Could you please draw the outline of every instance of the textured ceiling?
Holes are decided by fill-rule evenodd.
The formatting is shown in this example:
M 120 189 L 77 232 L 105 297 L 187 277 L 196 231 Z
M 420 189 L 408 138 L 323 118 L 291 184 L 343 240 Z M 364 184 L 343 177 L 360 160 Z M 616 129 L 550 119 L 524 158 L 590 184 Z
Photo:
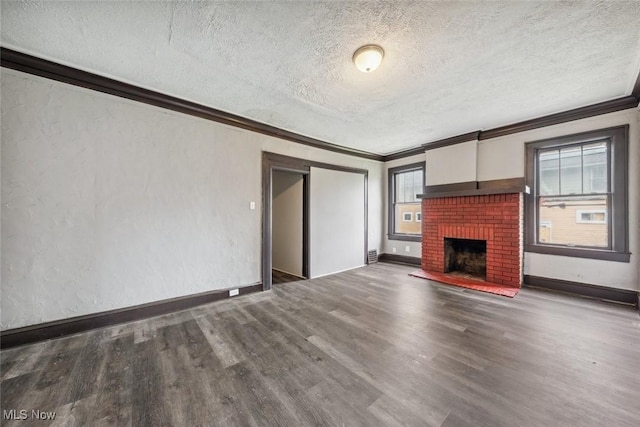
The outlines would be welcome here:
M 45 2 L 1 1 L 1 41 L 4 46 L 260 121 L 271 125 L 347 147 L 385 154 L 471 131 L 490 128 L 631 94 L 640 66 L 640 2 L 354 2 Z M 359 45 L 378 43 L 385 49 L 385 58 L 377 72 L 366 74 L 357 71 L 350 58 Z

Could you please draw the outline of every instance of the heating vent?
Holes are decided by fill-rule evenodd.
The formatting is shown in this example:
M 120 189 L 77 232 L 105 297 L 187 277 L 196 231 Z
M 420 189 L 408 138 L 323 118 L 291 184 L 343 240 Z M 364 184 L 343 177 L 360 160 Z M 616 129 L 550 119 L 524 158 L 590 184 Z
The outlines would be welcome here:
M 378 257 L 377 250 L 370 250 L 372 251 L 368 251 L 368 264 L 370 264 L 378 262 Z

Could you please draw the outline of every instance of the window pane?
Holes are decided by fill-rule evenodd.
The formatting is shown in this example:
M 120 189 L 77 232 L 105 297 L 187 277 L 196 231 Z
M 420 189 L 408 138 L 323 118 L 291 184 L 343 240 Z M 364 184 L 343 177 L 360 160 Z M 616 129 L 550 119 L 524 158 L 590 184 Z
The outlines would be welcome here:
M 561 182 L 560 194 L 566 195 L 571 194 L 582 194 L 582 181 L 581 165 L 582 149 L 581 145 L 576 147 L 565 148 L 560 151 L 560 184 Z
M 551 150 L 549 151 L 544 151 L 539 153 L 539 195 L 554 195 L 559 194 L 559 150 Z
M 403 172 L 394 174 L 395 184 L 395 188 L 396 202 L 402 203 L 416 202 L 420 200 L 416 196 L 423 192 L 423 170 L 417 170 L 415 171 Z
M 395 185 L 395 201 L 398 202 L 404 202 L 404 194 L 402 190 L 404 186 L 405 176 L 406 175 L 402 173 L 398 173 L 394 175 Z
M 608 248 L 608 209 L 606 196 L 586 196 L 582 197 L 539 197 L 539 215 L 538 242 L 542 243 L 575 246 L 582 246 L 604 248 Z
M 395 205 L 395 233 L 402 234 L 408 234 L 421 235 L 421 222 L 416 221 L 416 214 L 421 212 L 421 203 L 399 203 Z
M 423 175 L 424 175 L 422 170 L 417 170 L 413 172 L 414 176 L 414 186 L 412 192 L 412 200 L 415 201 L 421 201 L 417 197 L 418 194 L 422 194 L 424 192 L 423 189 Z
M 405 184 L 403 190 L 404 193 L 403 202 L 408 202 L 413 201 L 413 199 L 411 194 L 413 187 L 413 181 L 414 176 L 412 172 L 404 173 L 405 177 Z
M 607 162 L 607 145 L 605 141 L 600 143 L 592 144 L 583 146 L 583 193 L 604 193 L 608 191 Z

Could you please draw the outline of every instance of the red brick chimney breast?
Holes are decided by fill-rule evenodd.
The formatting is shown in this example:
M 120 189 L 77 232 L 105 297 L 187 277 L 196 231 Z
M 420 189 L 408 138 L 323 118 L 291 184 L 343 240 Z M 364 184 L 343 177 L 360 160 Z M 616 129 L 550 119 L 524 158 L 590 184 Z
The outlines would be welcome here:
M 422 200 L 422 270 L 444 273 L 444 238 L 486 240 L 486 281 L 512 287 L 520 287 L 522 283 L 523 247 L 523 193 L 517 193 L 431 198 Z

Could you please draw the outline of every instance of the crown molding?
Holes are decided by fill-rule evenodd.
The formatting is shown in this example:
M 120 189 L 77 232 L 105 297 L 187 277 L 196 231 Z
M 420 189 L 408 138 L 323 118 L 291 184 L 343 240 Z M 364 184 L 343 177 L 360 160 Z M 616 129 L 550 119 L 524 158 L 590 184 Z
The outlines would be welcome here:
M 545 116 L 508 125 L 480 132 L 479 140 L 484 140 L 517 133 L 567 122 L 591 117 L 623 110 L 638 106 L 638 99 L 632 95 L 566 111 Z
M 366 159 L 385 162 L 405 158 L 423 153 L 430 150 L 475 140 L 484 140 L 581 119 L 637 107 L 640 102 L 640 73 L 638 76 L 631 95 L 533 119 L 482 131 L 476 131 L 443 139 L 386 155 L 382 155 L 346 147 L 302 135 L 230 113 L 105 77 L 6 48 L 1 46 L 1 66 L 38 76 L 171 110 L 293 142 L 321 149 Z
M 634 87 L 633 87 L 631 96 L 635 97 L 638 102 L 640 103 L 640 73 L 639 71 Z
M 628 109 L 637 107 L 640 102 L 640 76 L 639 76 L 632 95 L 611 100 L 537 118 L 487 130 L 473 132 L 423 144 L 421 150 L 426 151 L 475 140 L 485 140 L 563 123 Z M 419 149 L 413 147 L 413 149 L 402 151 L 384 156 L 384 161 L 393 160 L 404 158 L 417 154 Z
M 150 90 L 47 60 L 6 48 L 0 47 L 0 66 L 42 77 L 124 98 L 232 126 L 301 144 L 334 152 L 377 161 L 384 161 L 384 156 L 377 154 L 345 147 L 299 134 L 240 116 L 168 95 Z
M 397 152 L 390 154 L 384 156 L 384 160 L 385 162 L 393 160 L 405 158 L 416 155 L 425 153 L 425 149 L 423 145 L 409 149 L 408 149 Z
M 419 147 L 412 148 L 407 150 L 404 150 L 384 156 L 384 161 L 386 162 L 392 160 L 400 159 L 419 154 L 422 154 L 429 150 L 440 148 L 465 142 L 477 140 L 479 135 L 480 131 L 477 131 L 443 139 L 428 143 L 423 144 Z
M 480 131 L 475 131 L 464 134 L 432 142 L 423 144 L 423 146 L 426 151 L 445 147 L 462 143 L 466 142 L 475 141 L 479 139 Z

